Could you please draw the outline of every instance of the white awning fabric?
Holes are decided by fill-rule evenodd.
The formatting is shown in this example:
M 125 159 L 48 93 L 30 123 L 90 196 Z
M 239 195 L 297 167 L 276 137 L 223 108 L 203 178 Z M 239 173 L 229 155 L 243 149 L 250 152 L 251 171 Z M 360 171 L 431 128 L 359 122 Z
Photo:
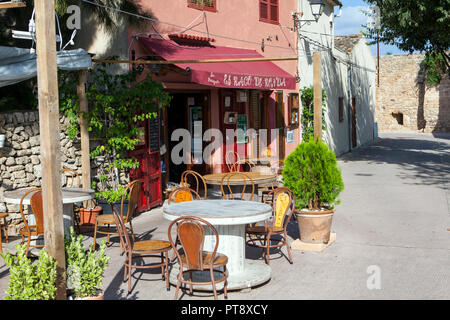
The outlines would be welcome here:
M 30 50 L 21 48 L 0 46 L 0 87 L 17 83 L 35 77 L 37 74 L 37 70 L 36 53 L 30 53 Z M 60 70 L 79 70 L 86 69 L 92 66 L 92 60 L 90 55 L 83 49 L 78 49 L 74 50 L 57 51 L 57 65 Z

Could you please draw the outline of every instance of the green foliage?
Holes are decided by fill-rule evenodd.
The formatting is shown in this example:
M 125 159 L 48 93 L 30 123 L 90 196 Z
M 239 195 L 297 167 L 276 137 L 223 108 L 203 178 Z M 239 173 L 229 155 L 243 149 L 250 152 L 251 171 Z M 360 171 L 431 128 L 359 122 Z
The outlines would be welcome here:
M 427 84 L 431 87 L 440 83 L 442 79 L 442 70 L 445 70 L 445 64 L 443 55 L 437 52 L 433 51 L 431 52 L 427 52 L 423 61 L 423 70 Z
M 307 142 L 314 133 L 314 90 L 313 85 L 309 87 L 305 87 L 300 90 L 300 95 L 302 106 L 301 124 L 302 126 L 302 141 Z M 324 117 L 325 113 L 326 99 L 326 94 L 324 89 L 322 89 L 322 130 L 326 131 L 326 125 Z
M 111 74 L 107 69 L 107 64 L 102 64 L 97 68 L 93 69 L 90 73 L 90 79 L 86 94 L 90 111 L 81 114 L 88 122 L 88 130 L 93 133 L 91 135 L 98 143 L 90 154 L 91 158 L 104 157 L 104 169 L 108 172 L 99 174 L 111 178 L 110 182 L 103 180 L 98 182 L 99 191 L 117 191 L 119 176 L 118 170 L 125 170 L 137 168 L 139 164 L 137 160 L 129 156 L 129 151 L 134 150 L 139 141 L 139 136 L 145 133 L 139 128 L 142 121 L 156 117 L 159 110 L 169 105 L 171 97 L 168 93 L 163 91 L 161 84 L 153 81 L 148 73 L 144 75 L 142 66 L 138 66 L 134 70 L 120 74 Z M 76 93 L 77 73 L 69 72 L 60 72 L 60 101 L 61 109 L 70 121 L 69 130 L 69 137 L 73 139 L 77 137 L 79 130 L 78 120 L 80 115 L 79 101 Z
M 32 263 L 30 259 L 26 256 L 26 244 L 16 246 L 17 251 L 17 255 L 13 256 L 9 253 L 4 253 L 0 254 L 9 268 L 10 276 L 9 286 L 6 292 L 5 300 L 50 300 L 55 298 L 56 292 L 56 284 L 57 270 L 56 272 L 57 262 L 50 256 L 49 256 L 45 249 L 40 250 L 39 259 L 37 263 Z
M 402 50 L 411 53 L 415 51 L 430 53 L 434 52 L 441 55 L 443 63 L 438 63 L 434 64 L 435 72 L 446 73 L 450 74 L 450 59 L 448 52 L 450 45 L 450 0 L 365 0 L 368 4 L 379 7 L 380 17 L 379 27 L 375 26 L 371 27 L 365 26 L 364 35 L 375 42 L 378 36 L 380 42 L 391 45 L 395 45 Z M 440 78 L 433 78 L 431 82 L 440 81 Z
M 337 198 L 339 194 L 344 188 L 341 172 L 338 167 L 335 155 L 324 142 L 311 139 L 307 142 L 303 142 L 292 152 L 287 157 L 284 164 L 282 173 L 283 177 L 284 185 L 292 190 L 296 198 L 296 208 L 299 209 L 307 208 L 317 210 L 323 207 L 332 208 L 340 202 Z
M 108 190 L 100 191 L 95 194 L 97 199 L 102 199 L 108 202 L 108 203 L 112 203 L 121 201 L 122 197 L 125 192 L 125 187 L 121 185 L 119 185 L 117 189 L 118 190 Z
M 105 251 L 106 245 L 105 241 L 102 241 L 99 251 L 93 250 L 93 245 L 92 243 L 86 251 L 82 242 L 83 236 L 81 235 L 76 236 L 73 227 L 71 227 L 70 232 L 69 239 L 65 238 L 66 269 L 67 279 L 67 288 L 73 289 L 76 297 L 86 297 L 95 296 L 98 289 L 101 289 L 104 273 L 109 263 L 110 257 L 106 256 Z

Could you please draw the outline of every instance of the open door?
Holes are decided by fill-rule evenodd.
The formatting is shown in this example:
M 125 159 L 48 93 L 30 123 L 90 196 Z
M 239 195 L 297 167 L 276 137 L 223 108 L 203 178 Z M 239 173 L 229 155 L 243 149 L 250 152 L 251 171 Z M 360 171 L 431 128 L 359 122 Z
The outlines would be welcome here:
M 130 170 L 130 180 L 133 181 L 139 179 L 143 180 L 143 189 L 141 192 L 138 204 L 137 211 L 140 212 L 149 210 L 154 207 L 162 205 L 161 169 L 160 140 L 160 116 L 159 115 L 155 118 L 148 119 L 142 122 L 142 129 L 145 130 L 145 136 L 142 142 L 130 155 L 136 158 L 139 163 L 139 167 L 135 169 Z

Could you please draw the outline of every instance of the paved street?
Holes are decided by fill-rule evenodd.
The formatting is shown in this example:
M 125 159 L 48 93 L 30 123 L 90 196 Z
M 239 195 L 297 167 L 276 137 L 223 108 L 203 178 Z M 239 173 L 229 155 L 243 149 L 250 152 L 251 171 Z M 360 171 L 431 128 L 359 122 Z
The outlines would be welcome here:
M 339 157 L 345 188 L 341 196 L 342 203 L 337 208 L 332 229 L 337 235 L 337 241 L 320 253 L 293 251 L 294 264 L 290 265 L 286 258 L 274 253 L 271 263 L 273 275 L 269 282 L 251 290 L 229 293 L 229 300 L 238 299 L 249 300 L 260 299 L 450 299 L 450 232 L 446 230 L 450 225 L 450 135 L 435 137 L 430 134 L 398 133 L 380 135 L 380 139 L 375 143 Z M 173 299 L 174 288 L 167 292 L 158 270 L 134 274 L 132 295 L 127 296 L 127 283 L 123 282 L 122 258 L 119 254 L 119 246 L 117 242 L 107 249 L 111 259 L 104 282 L 105 299 Z M 167 239 L 167 227 L 169 222 L 162 218 L 162 209 L 158 208 L 139 215 L 134 221 L 135 232 L 141 239 Z M 0 298 L 4 297 L 8 282 L 8 270 L 0 261 Z M 291 242 L 299 236 L 297 226 L 294 221 L 288 228 Z M 182 299 L 213 299 L 210 295 L 205 297 L 182 295 Z M 248 250 L 248 257 L 257 258 L 260 251 Z M 86 243 L 92 240 L 87 236 Z

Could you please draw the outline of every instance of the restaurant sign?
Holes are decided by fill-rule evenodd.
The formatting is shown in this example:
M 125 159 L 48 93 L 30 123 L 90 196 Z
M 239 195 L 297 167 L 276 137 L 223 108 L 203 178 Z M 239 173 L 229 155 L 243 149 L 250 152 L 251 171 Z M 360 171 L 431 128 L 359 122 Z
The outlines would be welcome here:
M 228 73 L 202 72 L 192 73 L 192 81 L 202 84 L 218 87 L 229 88 L 258 89 L 274 90 L 275 89 L 291 89 L 295 88 L 295 78 L 290 78 L 274 76 L 241 75 Z

